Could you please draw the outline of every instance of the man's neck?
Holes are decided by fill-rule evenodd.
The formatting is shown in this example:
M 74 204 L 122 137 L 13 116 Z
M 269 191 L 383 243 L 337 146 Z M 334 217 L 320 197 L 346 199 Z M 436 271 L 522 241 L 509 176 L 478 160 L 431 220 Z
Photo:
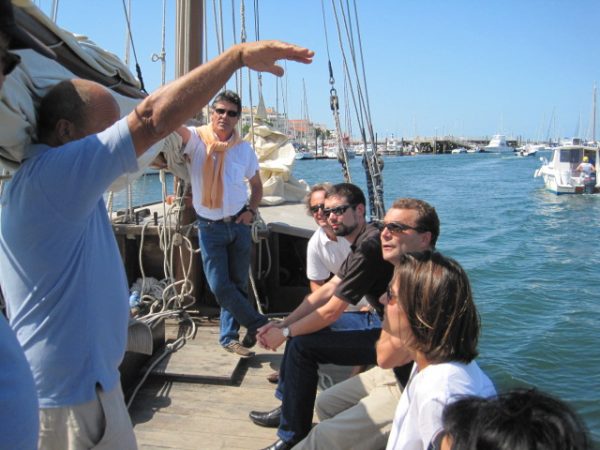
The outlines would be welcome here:
M 211 127 L 213 132 L 216 137 L 217 135 L 218 140 L 222 142 L 226 142 L 230 139 L 233 134 L 233 132 L 232 132 L 227 135 L 224 133 L 214 129 L 214 127 Z
M 351 233 L 344 237 L 352 244 L 353 245 L 354 245 L 358 237 L 364 230 L 366 226 L 366 222 L 364 219 L 359 221 L 356 228 Z

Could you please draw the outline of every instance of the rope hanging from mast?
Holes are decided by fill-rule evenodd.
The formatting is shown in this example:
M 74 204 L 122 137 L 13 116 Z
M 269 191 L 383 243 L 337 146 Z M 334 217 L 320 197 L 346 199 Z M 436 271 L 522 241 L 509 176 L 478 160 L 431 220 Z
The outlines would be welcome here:
M 145 87 L 141 70 L 141 66 L 139 64 L 135 47 L 131 30 L 130 15 L 130 11 L 128 11 L 127 7 L 124 0 L 122 2 L 125 14 L 126 23 L 132 50 L 134 55 L 136 71 L 137 76 L 140 83 L 140 90 L 145 93 L 148 94 Z
M 339 111 L 339 100 L 335 86 L 335 79 L 333 73 L 333 69 L 330 56 L 327 29 L 325 19 L 324 1 L 322 0 L 322 14 L 328 59 L 329 77 L 329 82 L 331 86 L 330 93 L 330 106 L 333 116 L 336 128 L 336 133 L 338 149 L 337 156 L 342 167 L 342 171 L 344 178 L 347 183 L 351 183 L 352 181 L 348 163 L 348 152 L 343 138 L 343 134 L 340 122 Z
M 366 173 L 367 187 L 371 217 L 375 219 L 382 219 L 385 213 L 383 198 L 382 162 L 377 154 L 377 149 L 372 126 L 368 96 L 366 89 L 366 74 L 358 24 L 358 15 L 354 1 L 354 15 L 357 27 L 362 78 L 359 74 L 350 7 L 347 0 L 345 9 L 342 0 L 339 0 L 339 9 L 343 20 L 345 33 L 348 44 L 353 70 L 351 74 L 346 54 L 338 12 L 334 0 L 331 0 L 338 34 L 338 39 L 343 60 L 343 67 L 346 74 L 364 149 L 362 164 Z M 352 79 L 356 82 L 356 93 L 353 86 Z M 361 84 L 365 85 L 364 94 L 362 89 Z

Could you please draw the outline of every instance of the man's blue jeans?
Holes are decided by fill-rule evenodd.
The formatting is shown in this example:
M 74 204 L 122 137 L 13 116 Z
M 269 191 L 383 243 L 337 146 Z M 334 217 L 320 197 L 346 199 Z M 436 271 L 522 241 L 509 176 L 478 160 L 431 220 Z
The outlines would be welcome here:
M 247 292 L 251 250 L 251 241 L 250 226 L 242 224 L 210 221 L 199 218 L 197 222 L 199 229 L 199 240 L 204 271 L 207 281 L 221 308 L 220 321 L 220 345 L 225 346 L 233 340 L 239 340 L 239 328 L 240 324 L 247 328 L 249 332 L 254 333 L 257 328 L 267 323 L 268 319 L 256 311 L 249 301 Z
M 297 443 L 307 435 L 311 428 L 318 381 L 318 364 L 359 365 L 376 364 L 376 355 L 375 344 L 381 334 L 381 322 L 376 313 L 364 312 L 345 312 L 338 320 L 329 327 L 311 334 L 294 337 L 287 342 L 280 370 L 279 382 L 275 396 L 282 401 L 281 421 L 277 434 L 282 441 Z

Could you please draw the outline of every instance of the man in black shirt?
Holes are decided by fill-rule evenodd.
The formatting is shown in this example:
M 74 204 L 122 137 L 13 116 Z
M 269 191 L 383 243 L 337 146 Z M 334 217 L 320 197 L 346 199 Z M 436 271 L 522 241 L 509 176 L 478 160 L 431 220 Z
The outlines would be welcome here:
M 318 363 L 329 363 L 343 365 L 367 365 L 376 363 L 375 344 L 380 335 L 382 309 L 378 299 L 385 291 L 392 276 L 393 266 L 383 259 L 379 230 L 376 226 L 365 223 L 365 196 L 357 186 L 347 183 L 342 183 L 332 187 L 327 193 L 324 211 L 336 235 L 345 237 L 352 243 L 352 252 L 342 265 L 338 274 L 310 295 L 281 323 L 269 323 L 258 332 L 259 342 L 266 348 L 277 349 L 285 340 L 289 340 L 284 353 L 276 395 L 282 402 L 282 406 L 270 412 L 251 411 L 250 416 L 257 425 L 278 427 L 279 440 L 267 448 L 271 450 L 290 449 L 308 434 L 311 427 L 318 377 Z M 368 312 L 343 312 L 349 304 L 357 304 L 364 295 L 374 309 Z

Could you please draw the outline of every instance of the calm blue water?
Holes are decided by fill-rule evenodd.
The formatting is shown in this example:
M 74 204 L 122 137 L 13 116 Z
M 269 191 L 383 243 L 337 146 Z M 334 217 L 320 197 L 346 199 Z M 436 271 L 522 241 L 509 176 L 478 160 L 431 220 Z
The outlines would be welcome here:
M 386 157 L 383 175 L 386 207 L 397 197 L 408 196 L 424 199 L 436 207 L 442 223 L 438 249 L 459 261 L 469 274 L 482 320 L 482 333 L 479 362 L 500 389 L 515 386 L 535 386 L 567 401 L 583 416 L 596 441 L 600 442 L 600 255 L 596 240 L 600 218 L 600 196 L 556 196 L 544 190 L 542 179 L 533 179 L 533 172 L 539 165 L 538 158 L 519 158 L 512 155 L 464 154 L 408 157 Z M 332 160 L 303 160 L 295 162 L 294 175 L 311 183 L 344 181 L 339 164 Z M 365 179 L 359 158 L 351 161 L 352 181 L 365 189 Z M 157 176 L 137 182 L 144 187 L 144 195 L 160 192 Z

